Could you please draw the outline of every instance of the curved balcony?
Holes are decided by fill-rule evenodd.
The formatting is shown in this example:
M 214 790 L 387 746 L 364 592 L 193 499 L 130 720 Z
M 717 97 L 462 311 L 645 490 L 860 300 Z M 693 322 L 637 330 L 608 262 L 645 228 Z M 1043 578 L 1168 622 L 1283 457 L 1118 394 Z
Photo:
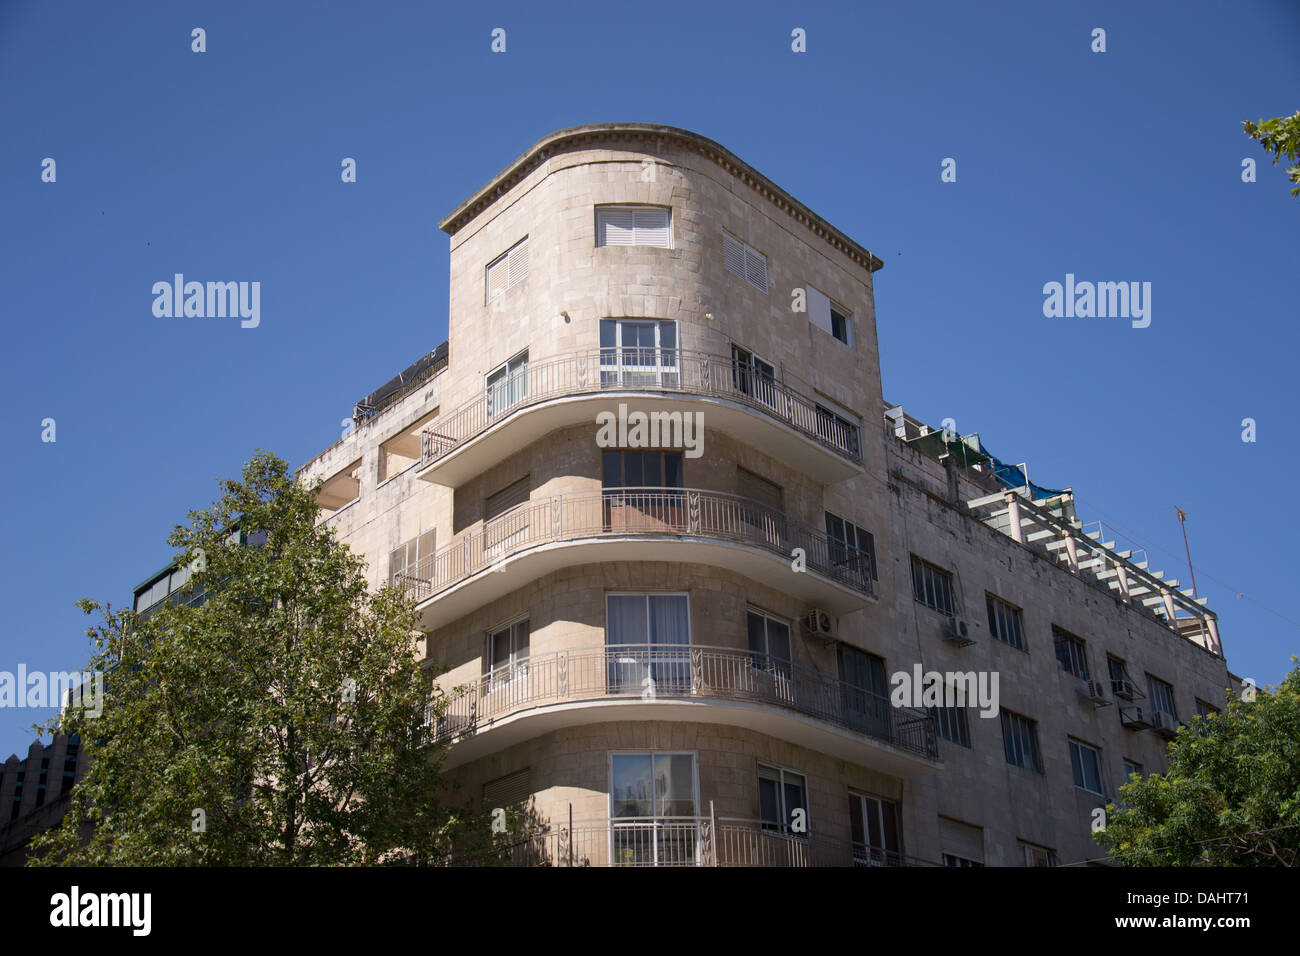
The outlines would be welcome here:
M 569 353 L 529 364 L 450 413 L 422 432 L 420 478 L 455 488 L 555 429 L 595 422 L 598 412 L 612 410 L 619 400 L 635 404 L 635 411 L 671 413 L 702 412 L 706 429 L 714 429 L 759 448 L 775 458 L 792 462 L 823 483 L 833 483 L 862 473 L 861 430 L 790 387 L 721 356 L 687 350 L 610 348 Z
M 868 556 L 765 504 L 736 495 L 696 489 L 614 488 L 566 493 L 526 502 L 459 538 L 418 563 L 413 571 L 398 579 L 414 594 L 425 628 L 440 627 L 555 570 L 580 564 L 613 561 L 689 562 L 729 568 L 837 615 L 862 608 L 876 600 Z
M 901 776 L 928 772 L 937 768 L 938 750 L 933 720 L 925 710 L 892 706 L 890 700 L 824 674 L 762 653 L 701 645 L 626 644 L 561 651 L 537 656 L 493 672 L 449 695 L 430 729 L 433 741 L 456 743 L 447 759 L 449 768 L 555 729 L 596 722 L 658 720 L 725 724 L 744 727 Z
M 676 816 L 672 817 L 604 818 L 549 823 L 503 841 L 489 851 L 472 857 L 448 858 L 445 865 L 485 864 L 518 867 L 660 866 L 803 867 L 931 867 L 938 863 L 818 831 L 800 835 L 761 820 L 706 816 Z

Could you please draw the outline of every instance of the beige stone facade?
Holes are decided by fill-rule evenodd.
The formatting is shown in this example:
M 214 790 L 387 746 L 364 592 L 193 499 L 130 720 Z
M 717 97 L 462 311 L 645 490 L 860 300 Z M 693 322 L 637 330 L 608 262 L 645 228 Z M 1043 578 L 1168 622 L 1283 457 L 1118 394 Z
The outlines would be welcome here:
M 1166 684 L 1183 722 L 1230 684 L 1213 615 L 1131 556 L 1086 535 L 1067 495 L 1010 501 L 988 471 L 882 400 L 872 284 L 881 261 L 717 144 L 685 131 L 631 123 L 561 130 L 536 144 L 440 224 L 451 236 L 449 358 L 445 366 L 362 420 L 351 434 L 300 469 L 303 481 L 325 480 L 325 520 L 368 561 L 374 586 L 396 576 L 412 588 L 428 631 L 427 656 L 445 690 L 461 687 L 436 732 L 452 743 L 447 765 L 470 801 L 523 803 L 551 831 L 541 854 L 550 862 L 729 863 L 1079 862 L 1101 856 L 1089 833 L 1094 810 L 1117 792 L 1126 762 L 1162 771 L 1167 737 L 1128 718 Z M 1013 726 L 967 708 L 964 734 L 922 709 L 883 703 L 898 673 L 927 670 L 997 674 L 1001 708 L 1036 723 Z M 626 410 L 702 416 L 703 453 L 598 444 L 598 414 Z M 1019 609 L 1023 650 L 989 632 L 988 595 Z M 930 563 L 943 581 L 937 610 L 918 599 L 913 558 Z M 1057 660 L 1059 631 L 1079 638 L 1075 653 L 1100 693 Z M 1117 698 L 1107 655 L 1123 660 L 1138 695 Z M 1037 737 L 1037 768 L 1011 762 L 1020 731 Z M 954 618 L 968 621 L 969 643 L 947 639 Z M 635 595 L 645 595 L 646 627 L 634 621 Z M 829 513 L 865 533 L 841 532 Z

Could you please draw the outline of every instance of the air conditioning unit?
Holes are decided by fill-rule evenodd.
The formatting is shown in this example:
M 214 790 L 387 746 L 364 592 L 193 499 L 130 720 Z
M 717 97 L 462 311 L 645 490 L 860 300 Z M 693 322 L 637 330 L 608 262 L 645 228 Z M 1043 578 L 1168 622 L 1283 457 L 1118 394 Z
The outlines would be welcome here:
M 1151 711 L 1150 720 L 1151 729 L 1162 736 L 1171 739 L 1177 736 L 1180 724 L 1173 716 L 1161 711 Z
M 1153 726 L 1151 713 L 1138 706 L 1130 706 L 1120 708 L 1120 716 L 1122 725 L 1131 729 L 1146 729 Z
M 814 609 L 809 612 L 804 620 L 804 626 L 810 635 L 817 636 L 828 640 L 833 638 L 832 618 L 830 614 L 820 609 Z
M 1137 699 L 1139 695 L 1136 686 L 1129 680 L 1125 679 L 1111 680 L 1112 693 L 1115 697 L 1129 700 L 1133 700 Z
M 1081 690 L 1081 695 L 1097 706 L 1109 705 L 1111 703 L 1107 698 L 1105 694 L 1105 687 L 1104 682 L 1097 680 L 1089 680 L 1084 683 L 1084 687 Z
M 944 638 L 958 647 L 966 646 L 974 643 L 972 636 L 972 628 L 970 622 L 965 619 L 954 617 L 950 617 L 944 625 Z

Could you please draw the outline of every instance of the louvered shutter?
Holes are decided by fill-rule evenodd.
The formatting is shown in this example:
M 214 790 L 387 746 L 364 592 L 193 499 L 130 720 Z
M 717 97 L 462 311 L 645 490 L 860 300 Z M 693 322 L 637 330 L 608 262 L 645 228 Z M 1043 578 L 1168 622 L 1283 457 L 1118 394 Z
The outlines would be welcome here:
M 529 275 L 529 256 L 528 241 L 526 237 L 522 242 L 515 246 L 508 255 L 509 267 L 509 280 L 508 287 L 513 287 Z
M 636 214 L 631 208 L 610 206 L 598 209 L 598 246 L 626 246 L 635 245 L 637 223 Z
M 745 246 L 745 278 L 760 291 L 764 294 L 768 293 L 767 263 L 766 257 Z
M 496 296 L 504 292 L 507 286 L 509 266 L 509 255 L 504 255 L 488 266 L 487 273 L 487 297 L 489 301 Z
M 489 521 L 514 507 L 528 500 L 530 493 L 530 480 L 526 477 L 515 482 L 487 498 L 485 508 L 485 520 Z
M 531 797 L 531 778 L 530 767 L 487 782 L 483 786 L 483 807 L 488 810 L 511 807 L 524 803 Z
M 650 246 L 666 248 L 670 246 L 670 211 L 665 208 L 648 207 L 634 211 L 635 227 L 635 245 Z
M 724 256 L 727 270 L 738 277 L 745 278 L 744 245 L 727 233 L 723 233 L 724 247 Z
M 939 817 L 939 827 L 942 852 L 980 863 L 984 862 L 983 841 L 983 829 L 943 817 Z

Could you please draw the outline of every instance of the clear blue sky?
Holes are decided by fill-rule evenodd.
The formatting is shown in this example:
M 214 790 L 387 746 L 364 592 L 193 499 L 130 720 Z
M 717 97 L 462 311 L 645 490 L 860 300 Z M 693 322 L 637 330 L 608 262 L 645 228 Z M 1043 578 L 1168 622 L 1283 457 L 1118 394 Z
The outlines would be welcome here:
M 1219 615 L 1230 668 L 1262 685 L 1280 680 L 1300 642 L 1291 506 L 1300 447 L 1285 431 L 1296 418 L 1298 200 L 1239 123 L 1300 109 L 1300 5 L 1290 1 L 1139 3 L 684 3 L 446 4 L 378 2 L 5 2 L 0 3 L 0 269 L 6 362 L 0 430 L 8 545 L 0 559 L 7 617 L 0 635 L 0 670 L 73 670 L 86 661 L 85 619 L 72 603 L 83 594 L 123 604 L 134 586 L 169 559 L 166 534 L 261 445 L 298 465 L 337 439 L 355 401 L 447 337 L 447 240 L 435 223 L 544 133 L 582 123 L 625 120 L 681 125 L 722 143 L 883 258 L 875 301 L 886 397 L 933 424 L 949 416 L 1008 461 L 1027 460 L 1036 483 L 1075 488 L 1083 520 L 1103 519 L 1149 548 L 1154 566 L 1188 581 L 1175 506 L 1185 507 L 1198 584 Z M 242 330 L 237 320 L 155 319 L 151 286 L 178 271 L 194 279 L 261 281 L 261 326 Z M 1086 280 L 1152 282 L 1152 322 L 1044 318 L 1042 286 L 1069 273 Z M 0 755 L 26 748 L 27 725 L 51 712 L 0 709 Z M 357 159 L 358 183 L 340 183 L 341 158 Z M 1241 183 L 1242 158 L 1258 159 L 1258 183 Z M 507 29 L 507 53 L 489 52 L 492 28 Z M 207 29 L 207 53 L 191 53 L 191 28 Z M 792 28 L 807 30 L 807 54 L 790 52 Z M 944 157 L 957 159 L 957 183 L 939 182 Z M 1107 53 L 1090 52 L 1092 28 L 1107 30 Z M 57 182 L 40 182 L 43 158 L 57 160 Z M 1258 442 L 1241 441 L 1244 417 L 1257 420 Z M 57 442 L 40 441 L 45 417 L 57 420 Z

